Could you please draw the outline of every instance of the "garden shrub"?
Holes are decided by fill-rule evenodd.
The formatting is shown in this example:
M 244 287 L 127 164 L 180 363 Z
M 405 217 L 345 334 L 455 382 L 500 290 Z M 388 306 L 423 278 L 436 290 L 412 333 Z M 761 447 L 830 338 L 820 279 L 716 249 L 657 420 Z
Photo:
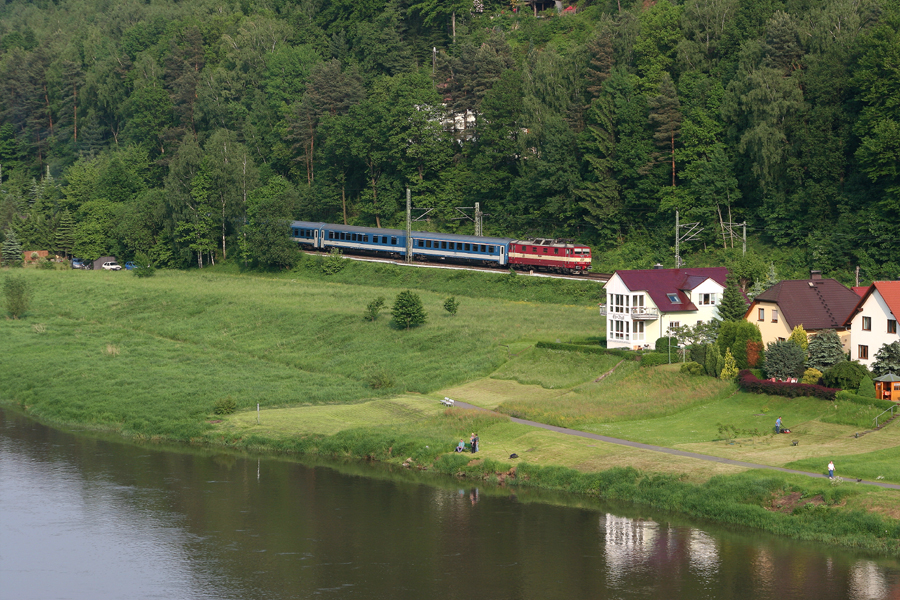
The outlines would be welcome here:
M 799 383 L 775 382 L 759 379 L 749 370 L 742 370 L 738 375 L 738 385 L 744 391 L 752 393 L 761 393 L 789 397 L 809 396 L 826 400 L 834 400 L 839 390 L 822 386 Z
M 807 368 L 805 371 L 801 380 L 801 383 L 806 384 L 811 384 L 818 385 L 822 377 L 822 372 L 817 369 L 813 368 Z
M 690 347 L 690 360 L 701 365 L 706 365 L 706 357 L 708 349 L 708 346 L 703 344 L 695 344 Z
M 836 364 L 846 360 L 840 337 L 834 330 L 829 329 L 820 331 L 810 340 L 807 349 L 808 359 L 807 363 L 808 367 L 823 371 Z
M 768 376 L 780 379 L 799 378 L 803 375 L 806 359 L 806 354 L 800 346 L 789 340 L 780 340 L 768 344 L 765 355 L 765 370 Z
M 659 353 L 668 353 L 670 349 L 675 349 L 679 345 L 677 338 L 670 336 L 665 337 L 658 338 L 655 344 L 655 351 Z
M 680 369 L 680 373 L 692 375 L 705 375 L 705 371 L 704 367 L 700 364 L 692 361 L 692 362 L 683 363 Z
M 640 364 L 642 367 L 651 366 L 655 366 L 669 363 L 670 359 L 667 353 L 651 352 L 649 353 L 645 353 L 640 356 Z
M 866 376 L 861 379 L 857 392 L 860 397 L 869 398 L 876 398 L 876 393 L 875 386 L 873 381 L 870 376 Z
M 852 391 L 858 390 L 860 382 L 862 379 L 870 374 L 867 368 L 857 361 L 842 361 L 825 370 L 822 379 L 825 386 Z
M 724 380 L 733 380 L 738 374 L 739 370 L 737 369 L 736 362 L 732 354 L 730 349 L 727 349 L 724 359 L 724 365 L 722 370 L 719 375 L 720 378 Z

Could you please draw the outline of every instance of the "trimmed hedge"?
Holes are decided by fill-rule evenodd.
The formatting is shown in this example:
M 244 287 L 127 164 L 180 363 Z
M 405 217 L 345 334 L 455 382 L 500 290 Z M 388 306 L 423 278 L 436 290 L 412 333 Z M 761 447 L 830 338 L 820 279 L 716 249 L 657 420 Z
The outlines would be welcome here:
M 538 341 L 535 346 L 537 348 L 550 349 L 585 353 L 592 354 L 605 354 L 617 356 L 634 360 L 640 360 L 640 355 L 634 351 L 621 349 L 610 349 L 602 347 L 568 343 L 557 343 Z
M 749 370 L 745 369 L 739 372 L 738 377 L 739 388 L 747 392 L 782 396 L 791 398 L 795 397 L 806 396 L 829 400 L 835 400 L 838 389 L 816 385 L 796 383 L 774 382 L 759 379 Z
M 647 366 L 655 366 L 669 363 L 669 358 L 668 354 L 653 352 L 645 353 L 640 356 L 640 364 L 642 367 Z
M 897 405 L 897 403 L 887 400 L 873 398 L 860 396 L 850 391 L 842 390 L 837 393 L 836 398 L 838 400 L 850 402 L 865 406 L 873 406 L 885 410 Z

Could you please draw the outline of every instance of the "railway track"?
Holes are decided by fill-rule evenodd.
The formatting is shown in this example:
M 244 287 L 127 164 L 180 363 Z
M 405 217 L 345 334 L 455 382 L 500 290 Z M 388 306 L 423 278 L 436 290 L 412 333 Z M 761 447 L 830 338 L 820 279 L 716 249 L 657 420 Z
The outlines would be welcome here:
M 398 260 L 389 258 L 358 255 L 344 254 L 344 258 L 357 261 L 390 264 L 412 267 L 475 271 L 498 274 L 506 274 L 507 270 L 486 267 L 417 261 L 408 264 L 403 260 Z M 584 275 L 570 275 L 544 272 L 531 270 L 532 271 L 516 271 L 519 275 L 526 276 L 565 279 L 580 281 L 591 281 L 597 283 L 606 283 L 610 278 L 612 274 L 604 273 L 588 273 Z M 330 253 L 316 250 L 304 250 L 305 254 L 325 257 Z

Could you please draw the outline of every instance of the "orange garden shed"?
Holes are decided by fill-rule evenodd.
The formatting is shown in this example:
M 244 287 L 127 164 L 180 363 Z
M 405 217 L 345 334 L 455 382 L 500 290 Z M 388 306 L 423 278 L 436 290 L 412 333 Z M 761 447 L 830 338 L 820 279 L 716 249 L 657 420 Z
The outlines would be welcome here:
M 890 373 L 874 379 L 876 393 L 876 397 L 880 399 L 891 400 L 895 402 L 900 402 L 900 377 L 891 373 Z

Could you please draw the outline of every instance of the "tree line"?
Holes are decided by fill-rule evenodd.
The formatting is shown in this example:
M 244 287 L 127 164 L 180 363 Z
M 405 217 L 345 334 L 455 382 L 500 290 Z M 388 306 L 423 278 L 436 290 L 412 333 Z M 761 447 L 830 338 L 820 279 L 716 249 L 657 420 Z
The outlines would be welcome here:
M 813 267 L 849 283 L 858 265 L 864 280 L 896 277 L 900 269 L 893 233 L 900 203 L 900 121 L 894 100 L 900 92 L 900 8 L 883 0 L 581 0 L 574 11 L 535 13 L 523 0 L 305 0 L 175 1 L 13 0 L 0 7 L 0 234 L 15 236 L 25 249 L 52 249 L 85 257 L 146 255 L 155 265 L 182 267 L 235 259 L 266 266 L 289 266 L 297 257 L 286 237 L 286 220 L 299 219 L 377 226 L 403 226 L 406 188 L 411 188 L 415 206 L 432 208 L 428 228 L 469 233 L 473 226 L 455 210 L 481 202 L 487 235 L 572 237 L 589 244 L 617 269 L 672 263 L 675 218 L 703 227 L 684 252 L 689 265 L 715 264 L 740 243 L 738 225 L 746 226 L 754 253 L 791 275 Z

